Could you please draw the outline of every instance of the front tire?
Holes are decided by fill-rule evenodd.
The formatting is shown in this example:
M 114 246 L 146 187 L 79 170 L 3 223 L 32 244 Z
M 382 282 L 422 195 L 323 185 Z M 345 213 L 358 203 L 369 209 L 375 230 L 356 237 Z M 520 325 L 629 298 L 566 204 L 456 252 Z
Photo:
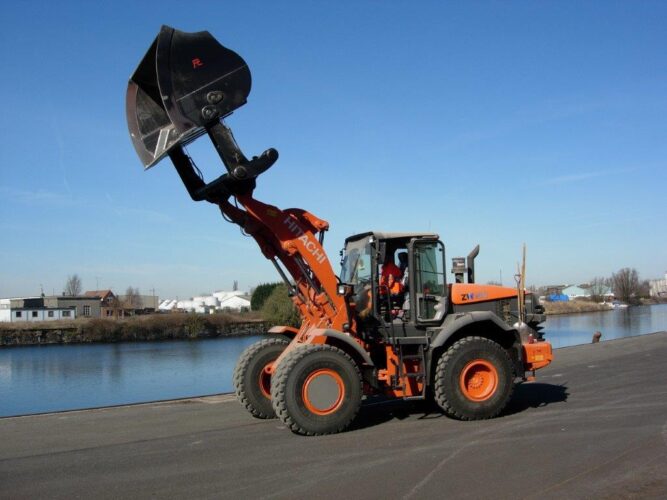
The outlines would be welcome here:
M 506 350 L 497 343 L 482 337 L 466 337 L 454 343 L 438 360 L 435 375 L 435 400 L 448 416 L 462 420 L 474 420 L 487 419 L 497 416 L 506 406 L 511 396 L 514 386 L 514 375 L 511 361 Z
M 246 348 L 239 358 L 233 374 L 233 382 L 237 399 L 254 417 L 262 419 L 276 418 L 271 402 L 271 383 L 272 376 L 266 372 L 266 368 L 276 360 L 289 344 L 289 340 L 281 337 L 271 337 L 259 341 Z
M 272 402 L 276 415 L 295 433 L 306 435 L 320 435 L 336 433 L 345 430 L 357 415 L 361 404 L 362 394 L 362 379 L 357 363 L 345 352 L 331 345 L 305 345 L 297 347 L 287 354 L 275 371 L 271 389 Z

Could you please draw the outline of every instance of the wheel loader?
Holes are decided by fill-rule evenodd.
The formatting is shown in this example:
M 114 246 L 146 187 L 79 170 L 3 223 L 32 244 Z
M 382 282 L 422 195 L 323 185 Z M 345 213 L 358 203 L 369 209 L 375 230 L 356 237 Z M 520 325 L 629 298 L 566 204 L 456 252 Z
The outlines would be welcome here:
M 342 432 L 354 422 L 363 400 L 372 396 L 410 400 L 433 400 L 447 416 L 462 420 L 488 419 L 499 415 L 506 406 L 517 383 L 534 379 L 535 371 L 552 362 L 551 344 L 543 339 L 540 325 L 545 319 L 543 309 L 521 283 L 517 288 L 475 284 L 475 265 L 478 246 L 465 258 L 452 259 L 453 278 L 448 283 L 444 244 L 436 233 L 370 231 L 348 237 L 341 252 L 341 267 L 338 276 L 322 245 L 329 223 L 304 209 L 275 207 L 252 197 L 258 177 L 275 163 L 279 154 L 273 148 L 249 159 L 242 152 L 224 120 L 246 102 L 252 84 L 248 66 L 238 54 L 223 46 L 209 32 L 186 33 L 164 25 L 129 80 L 126 97 L 127 126 L 138 156 L 146 169 L 169 157 L 192 200 L 216 204 L 227 221 L 237 225 L 256 241 L 263 255 L 271 261 L 288 288 L 290 297 L 301 316 L 301 327 L 279 326 L 271 328 L 263 339 L 244 350 L 232 377 L 237 398 L 252 416 L 265 419 L 278 417 L 293 432 L 309 436 Z M 207 135 L 225 168 L 221 176 L 206 182 L 185 147 L 202 136 Z M 389 278 L 384 271 L 399 267 L 399 271 Z

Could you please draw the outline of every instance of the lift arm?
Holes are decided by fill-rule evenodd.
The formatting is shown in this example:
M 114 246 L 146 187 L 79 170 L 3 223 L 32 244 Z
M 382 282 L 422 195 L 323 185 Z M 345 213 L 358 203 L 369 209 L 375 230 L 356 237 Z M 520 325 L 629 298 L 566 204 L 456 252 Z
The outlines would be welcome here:
M 292 208 L 283 210 L 255 199 L 253 193 L 257 176 L 272 166 L 278 155 L 274 148 L 251 160 L 247 160 L 238 147 L 229 128 L 219 122 L 208 128 L 207 132 L 227 169 L 227 173 L 208 183 L 198 175 L 191 160 L 180 147 L 172 150 L 169 155 L 192 199 L 196 201 L 205 200 L 218 205 L 224 217 L 229 221 L 238 225 L 257 242 L 264 256 L 272 262 L 289 288 L 291 297 L 303 319 L 302 329 L 321 328 L 346 329 L 349 324 L 348 312 L 343 297 L 337 295 L 338 280 L 322 245 L 324 233 L 329 227 L 327 222 L 304 210 Z M 229 202 L 232 197 L 237 203 Z
M 250 72 L 244 60 L 236 53 L 224 47 L 207 32 L 186 33 L 164 25 L 129 81 L 126 100 L 128 126 L 134 146 L 145 167 L 149 168 L 169 156 L 192 199 L 218 205 L 224 217 L 255 239 L 265 257 L 272 262 L 289 288 L 291 297 L 303 319 L 301 332 L 317 328 L 327 328 L 347 332 L 350 323 L 349 314 L 344 297 L 337 294 L 338 279 L 322 246 L 324 233 L 329 227 L 327 222 L 304 210 L 298 209 L 282 209 L 260 202 L 253 197 L 256 179 L 276 162 L 279 153 L 274 149 L 268 149 L 259 156 L 248 159 L 239 148 L 230 129 L 221 120 L 244 104 L 251 87 Z M 227 171 L 209 183 L 205 181 L 185 150 L 187 144 L 207 134 Z

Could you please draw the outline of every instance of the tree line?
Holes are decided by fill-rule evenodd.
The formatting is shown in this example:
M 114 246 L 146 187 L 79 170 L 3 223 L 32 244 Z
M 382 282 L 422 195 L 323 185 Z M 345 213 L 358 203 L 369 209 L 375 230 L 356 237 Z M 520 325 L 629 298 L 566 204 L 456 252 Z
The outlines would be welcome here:
M 613 293 L 614 298 L 628 304 L 638 304 L 642 298 L 646 298 L 650 296 L 650 286 L 649 281 L 640 279 L 639 274 L 635 268 L 625 267 L 614 273 L 609 277 L 594 277 L 588 284 L 588 289 L 590 292 L 590 300 L 594 302 L 601 302 L 605 300 L 609 292 Z M 546 295 L 548 290 L 544 288 L 532 290 L 541 295 Z
M 650 286 L 648 280 L 641 280 L 636 269 L 626 267 L 613 274 L 609 278 L 599 277 L 594 278 L 591 282 L 591 296 L 592 300 L 602 300 L 602 296 L 605 290 L 610 289 L 616 299 L 629 304 L 634 304 L 639 303 L 640 299 L 650 296 Z

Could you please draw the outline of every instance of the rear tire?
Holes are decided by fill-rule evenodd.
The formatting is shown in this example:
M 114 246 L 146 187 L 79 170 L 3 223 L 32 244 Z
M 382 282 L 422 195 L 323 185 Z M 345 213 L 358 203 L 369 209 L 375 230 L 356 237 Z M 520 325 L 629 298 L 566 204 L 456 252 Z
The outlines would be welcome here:
M 275 372 L 271 389 L 272 402 L 276 415 L 295 433 L 306 435 L 320 435 L 336 433 L 345 430 L 357 415 L 361 404 L 362 394 L 362 379 L 357 363 L 345 352 L 331 345 L 304 345 L 295 348 L 281 361 Z
M 462 420 L 474 420 L 487 419 L 497 416 L 507 405 L 514 388 L 514 376 L 511 361 L 506 350 L 497 343 L 482 337 L 466 337 L 454 343 L 438 360 L 435 375 L 435 400 L 448 416 Z
M 254 417 L 262 419 L 276 418 L 272 405 L 270 395 L 272 376 L 265 372 L 265 368 L 276 360 L 289 344 L 289 340 L 279 337 L 271 337 L 257 342 L 245 349 L 239 358 L 233 374 L 233 382 L 237 399 Z

